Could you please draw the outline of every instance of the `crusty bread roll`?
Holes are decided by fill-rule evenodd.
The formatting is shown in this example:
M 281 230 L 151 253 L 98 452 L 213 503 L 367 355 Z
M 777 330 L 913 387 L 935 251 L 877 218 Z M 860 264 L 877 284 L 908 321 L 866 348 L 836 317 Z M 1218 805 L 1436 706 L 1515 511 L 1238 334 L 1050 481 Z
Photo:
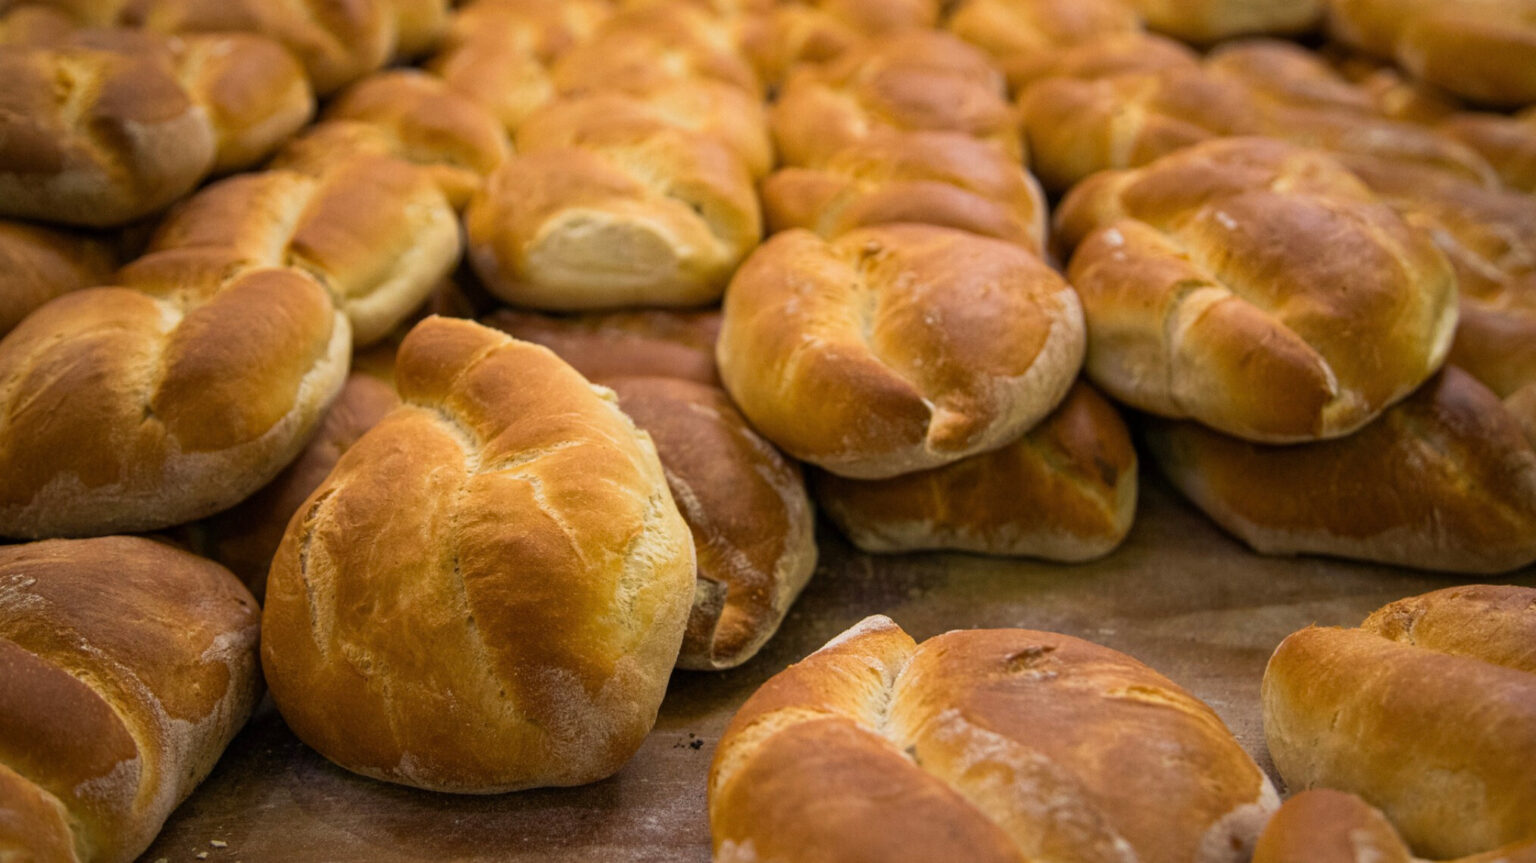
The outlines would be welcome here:
M 743 53 L 753 64 L 764 82 L 777 87 L 798 64 L 828 62 L 863 41 L 914 28 L 932 29 L 939 21 L 941 3 L 931 0 L 822 0 L 822 2 L 771 3 L 761 10 L 750 10 L 739 22 L 738 43 Z
M 1293 790 L 1327 787 L 1355 793 L 1382 810 L 1418 853 L 1437 859 L 1485 852 L 1510 843 L 1536 841 L 1536 773 L 1529 768 L 1536 756 L 1536 588 L 1479 585 L 1441 590 L 1387 605 L 1370 616 L 1358 630 L 1309 627 L 1286 638 L 1270 659 L 1263 682 L 1264 728 L 1277 769 Z
M 856 546 L 867 552 L 900 552 L 929 549 L 947 549 L 1075 562 L 1097 558 L 1113 550 L 1126 536 L 1133 520 L 1137 495 L 1137 459 L 1130 435 L 1115 409 L 1086 383 L 1078 383 L 1054 412 L 1012 444 L 935 469 L 874 481 L 852 480 L 820 473 L 813 484 L 818 504 Z
M 1331 36 L 1357 49 L 1395 59 L 1414 75 L 1470 99 L 1506 107 L 1536 103 L 1536 11 L 1527 0 L 1467 0 L 1449 5 L 1433 0 L 1333 0 L 1328 10 Z
M 499 309 L 483 317 L 481 322 L 523 340 L 548 347 L 585 377 L 594 381 L 623 376 L 676 378 L 716 386 L 720 384 L 714 356 L 721 321 L 719 311 L 645 311 L 593 314 L 558 318 L 538 313 Z
M 798 863 L 835 860 L 928 861 L 1140 860 L 1149 863 L 1246 861 L 1263 822 L 1279 802 L 1271 784 L 1210 708 L 1161 675 L 1122 653 L 1065 635 L 1016 629 L 949 632 L 918 645 L 889 619 L 872 616 L 766 683 L 738 711 L 717 747 L 710 774 L 709 809 L 716 861 L 723 863 L 770 860 Z
M 762 196 L 769 233 L 800 226 L 830 239 L 858 227 L 901 222 L 913 222 L 946 226 L 1012 242 L 1044 255 L 1046 205 L 1040 187 L 1020 164 L 985 142 L 954 132 L 915 132 L 865 140 L 848 146 L 818 167 L 781 169 L 762 184 Z
M 1271 446 L 1236 440 L 1193 423 L 1152 422 L 1145 432 L 1154 460 L 1186 496 L 1222 526 L 1261 553 L 1273 554 L 1317 553 L 1450 572 L 1487 573 L 1509 571 L 1536 561 L 1536 454 L 1516 418 L 1505 410 L 1497 396 L 1461 370 L 1451 367 L 1352 436 L 1303 445 Z
M 261 692 L 257 652 L 259 609 L 250 594 L 221 566 L 141 537 L 109 537 L 77 541 L 57 540 L 0 548 L 0 731 L 0 860 L 129 863 L 149 846 L 169 814 L 207 774 L 253 710 Z
M 877 135 L 911 131 L 952 131 L 989 141 L 1016 161 L 1024 155 L 1018 120 L 1005 97 L 1005 81 L 981 51 L 944 32 L 912 30 L 875 40 L 848 51 L 829 64 L 803 67 L 790 76 L 769 114 L 773 132 L 782 162 L 796 166 L 820 166 L 846 146 Z
M 399 404 L 391 386 L 368 374 L 353 372 L 325 413 L 318 430 L 298 456 L 276 478 L 240 504 L 194 525 L 193 548 L 230 569 L 251 591 L 258 601 L 264 596 L 268 572 L 289 521 L 314 489 L 324 481 L 340 458 L 357 440 Z
M 1007 66 L 1010 82 L 1021 96 L 1030 84 L 1050 78 L 1061 77 L 1095 79 L 1130 72 L 1151 72 L 1175 68 L 1197 68 L 1200 64 L 1200 55 L 1182 43 L 1150 33 L 1128 32 L 1109 35 L 1090 41 L 1035 55 L 1016 56 Z
M 722 380 L 752 424 L 792 456 L 851 478 L 878 479 L 938 466 L 1008 444 L 1050 412 L 1066 394 L 1080 366 L 1085 340 L 1079 300 L 1073 289 L 1031 252 L 1014 245 L 947 228 L 905 224 L 854 230 L 830 242 L 800 229 L 771 237 L 738 271 L 726 296 L 717 354 Z
M 1475 150 L 1489 162 L 1507 187 L 1529 193 L 1536 193 L 1536 106 L 1513 116 L 1482 112 L 1463 112 L 1448 117 L 1437 128 Z
M 1326 0 L 1127 0 L 1145 19 L 1150 28 L 1188 42 L 1206 44 L 1241 35 L 1273 34 L 1300 34 L 1320 24 L 1327 6 Z
M 1142 28 L 1139 16 L 1125 0 L 962 0 L 945 25 L 956 35 L 987 52 L 1004 72 L 1012 86 L 1019 87 L 1028 75 L 1019 70 L 1029 70 L 1044 56 L 1075 45 L 1097 44 L 1119 35 L 1137 33 Z
M 1355 795 L 1329 789 L 1315 789 L 1302 792 L 1288 800 L 1269 821 L 1256 846 L 1253 863 L 1421 863 L 1382 813 Z M 1536 863 L 1536 841 L 1517 843 L 1487 852 L 1459 858 L 1451 863 Z
M 1074 188 L 1058 210 L 1059 237 L 1073 251 L 1068 278 L 1082 296 L 1092 338 L 1087 359 L 1088 376 L 1114 398 L 1162 416 L 1192 418 L 1228 434 L 1264 442 L 1294 442 L 1348 435 L 1413 390 L 1444 362 L 1456 327 L 1456 280 L 1450 266 L 1426 234 L 1411 227 L 1328 155 L 1262 138 L 1215 140 L 1179 151 L 1140 169 L 1100 173 Z
M 738 49 L 732 22 L 694 4 L 671 2 L 627 8 L 605 20 L 591 37 L 563 53 L 553 66 L 553 81 L 557 92 L 568 95 L 592 91 L 619 90 L 634 93 L 644 93 L 689 78 L 709 79 L 732 85 L 754 95 L 761 95 L 763 86 L 755 70 Z
M 395 379 L 404 404 L 356 442 L 291 521 L 269 576 L 263 622 L 262 662 L 274 700 L 294 734 L 338 764 L 360 774 L 427 789 L 474 794 L 591 782 L 614 773 L 633 753 L 652 726 L 680 645 L 694 586 L 694 548 L 648 439 L 617 409 L 609 392 L 594 388 L 551 353 L 467 321 L 428 317 L 402 343 Z
M 520 153 L 495 172 L 464 213 L 471 261 L 487 290 L 508 304 L 552 310 L 704 305 L 717 301 L 736 266 L 757 243 L 761 233 L 759 206 L 750 173 L 729 145 L 707 135 L 663 125 L 640 124 L 596 130 L 581 146 Z
M 716 670 L 734 667 L 753 657 L 777 630 L 789 608 L 814 572 L 817 558 L 814 518 L 800 470 L 753 430 L 719 387 L 665 377 L 621 377 L 602 380 L 618 394 L 620 408 L 653 439 L 673 497 L 693 536 L 698 569 L 692 607 L 677 666 L 682 668 Z
M 0 221 L 0 337 L 7 333 L 31 312 L 51 300 L 68 292 L 105 283 L 116 267 L 114 249 L 101 238 L 17 222 Z
M 255 36 L 236 34 L 173 39 L 123 31 L 86 31 L 56 45 L 0 45 L 0 79 L 8 83 L 0 94 L 0 215 L 88 226 L 115 226 L 157 211 L 186 193 L 211 172 L 251 166 L 309 119 L 313 101 L 299 66 L 275 44 Z

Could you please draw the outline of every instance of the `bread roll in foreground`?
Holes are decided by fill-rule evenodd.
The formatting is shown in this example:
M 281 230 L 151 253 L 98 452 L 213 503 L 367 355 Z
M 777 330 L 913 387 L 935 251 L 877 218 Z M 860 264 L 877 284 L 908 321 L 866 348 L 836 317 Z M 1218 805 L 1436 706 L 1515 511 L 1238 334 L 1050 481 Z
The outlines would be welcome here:
M 1137 457 L 1128 431 L 1113 407 L 1088 384 L 1079 382 L 1055 411 L 1011 445 L 933 469 L 875 481 L 851 480 L 824 473 L 816 476 L 815 493 L 820 506 L 854 544 L 866 552 L 900 552 L 925 549 L 947 549 L 1082 562 L 1108 553 L 1122 541 L 1132 524 L 1137 496 Z
M 695 582 L 693 545 L 648 438 L 614 405 L 612 393 L 593 387 L 551 353 L 467 321 L 431 317 L 416 326 L 402 344 L 395 378 L 403 404 L 359 440 L 293 517 L 272 566 L 263 618 L 262 663 L 277 706 L 296 735 L 340 766 L 364 775 L 425 789 L 473 794 L 592 782 L 614 773 L 633 754 L 653 724 L 682 639 Z
M 1328 155 L 1267 139 L 1234 137 L 1191 146 L 1139 169 L 1102 172 L 1075 187 L 1057 211 L 1058 236 L 1073 252 L 1067 277 L 1081 295 L 1092 338 L 1085 364 L 1089 377 L 1115 399 L 1161 416 L 1193 419 L 1231 435 L 1269 443 L 1292 443 L 1349 434 L 1413 391 L 1445 361 L 1457 321 L 1455 274 L 1427 233 L 1413 228 Z
M 1263 554 L 1322 554 L 1427 569 L 1463 573 L 1498 573 L 1536 562 L 1536 453 L 1518 421 L 1491 391 L 1460 369 L 1450 367 L 1355 435 L 1335 440 L 1288 446 L 1254 444 L 1216 433 L 1195 423 L 1148 422 L 1145 435 L 1154 461 L 1182 492 L 1216 522 Z
M 1357 629 L 1308 627 L 1281 642 L 1266 668 L 1262 692 L 1266 737 L 1277 769 L 1291 789 L 1332 788 L 1357 794 L 1382 811 L 1418 854 L 1436 859 L 1478 854 L 1513 843 L 1536 841 L 1536 624 L 1536 588 L 1476 585 L 1442 590 L 1394 602 L 1376 611 Z
M 716 749 L 709 780 L 709 811 L 716 860 L 722 863 L 880 860 L 889 863 L 941 861 L 1139 860 L 1148 863 L 1246 863 L 1262 824 L 1279 802 L 1269 781 L 1210 708 L 1155 671 L 1124 654 L 1065 635 L 1017 629 L 956 631 L 917 644 L 889 619 L 871 616 L 801 662 L 771 678 L 739 709 Z
M 934 467 L 1008 444 L 1055 408 L 1075 380 L 1084 348 L 1084 333 L 1077 293 L 1041 260 L 1021 247 L 947 228 L 902 224 L 855 230 L 829 242 L 805 230 L 789 230 L 773 236 L 739 269 L 727 293 L 717 356 L 725 386 L 757 429 L 793 456 L 849 478 L 876 479 Z
M 0 860 L 83 863 L 129 863 L 149 846 L 169 814 L 207 774 L 255 707 L 261 688 L 257 652 L 259 612 L 256 602 L 230 573 L 214 563 L 144 538 L 109 537 L 79 541 L 57 540 L 0 548 L 0 823 Z
M 1256 848 L 1253 863 L 1419 863 L 1383 814 L 1355 795 L 1327 789 L 1305 791 L 1286 801 L 1266 826 Z M 1460 858 L 1452 863 L 1536 863 L 1536 842 L 1521 842 L 1491 852 Z

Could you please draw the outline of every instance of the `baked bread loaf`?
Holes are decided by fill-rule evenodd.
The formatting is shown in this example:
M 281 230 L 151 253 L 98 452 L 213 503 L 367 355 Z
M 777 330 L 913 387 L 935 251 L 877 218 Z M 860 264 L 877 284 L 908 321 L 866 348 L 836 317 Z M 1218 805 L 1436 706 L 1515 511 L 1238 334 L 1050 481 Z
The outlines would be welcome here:
M 623 376 L 676 378 L 719 387 L 720 382 L 715 362 L 715 347 L 721 323 L 719 311 L 636 311 L 560 317 L 500 308 L 482 318 L 481 323 L 508 333 L 517 339 L 545 346 L 590 380 L 596 381 Z
M 819 167 L 781 169 L 762 184 L 761 192 L 769 233 L 796 227 L 809 229 L 829 239 L 859 227 L 904 222 L 940 225 L 1005 240 L 1044 255 L 1046 204 L 1038 184 L 1017 162 L 985 142 L 954 132 L 916 132 L 872 138 L 845 147 Z
M 826 65 L 802 67 L 790 76 L 770 112 L 770 122 L 781 160 L 791 166 L 819 166 L 849 145 L 877 135 L 916 131 L 953 131 L 991 142 L 1010 158 L 1020 161 L 1024 153 L 1017 117 L 1006 100 L 1004 79 L 981 51 L 944 32 L 913 30 L 885 37 L 850 50 Z
M 241 503 L 191 527 L 193 549 L 228 568 L 261 600 L 270 567 L 288 523 L 311 492 L 325 480 L 339 459 L 357 440 L 399 404 L 391 386 L 373 376 L 353 371 L 325 413 L 317 431 L 297 457 L 276 478 Z
M 1043 57 L 1073 46 L 1099 44 L 1116 36 L 1141 32 L 1141 21 L 1130 5 L 1122 0 L 963 0 L 949 18 L 945 26 L 957 36 L 984 50 L 1004 72 L 1011 85 L 1019 87 L 1030 69 Z
M 7 333 L 31 312 L 51 300 L 66 293 L 107 282 L 116 266 L 114 250 L 109 243 L 97 237 L 16 222 L 0 221 L 0 337 Z
M 1313 553 L 1458 573 L 1494 573 L 1512 570 L 1536 561 L 1536 453 L 1515 416 L 1507 412 L 1496 395 L 1461 370 L 1451 367 L 1352 436 L 1303 445 L 1271 446 L 1236 440 L 1192 423 L 1152 422 L 1145 435 L 1154 460 L 1181 491 L 1217 523 L 1263 554 Z
M 402 343 L 395 379 L 404 404 L 357 441 L 291 521 L 268 578 L 261 657 L 274 700 L 294 734 L 339 765 L 367 776 L 438 791 L 481 793 L 597 781 L 622 767 L 651 728 L 681 642 L 694 586 L 694 548 L 648 439 L 599 391 L 550 353 L 467 321 L 428 317 Z
M 1145 20 L 1150 29 L 1193 43 L 1207 44 L 1237 36 L 1265 34 L 1299 34 L 1311 30 L 1321 22 L 1327 7 L 1327 0 L 1265 0 L 1259 3 L 1248 0 L 1126 0 Z
M 831 474 L 817 474 L 814 484 L 815 498 L 824 511 L 857 548 L 874 553 L 943 549 L 1074 562 L 1093 559 L 1109 553 L 1124 539 L 1133 521 L 1137 495 L 1137 457 L 1130 435 L 1115 409 L 1087 384 L 1078 383 L 1054 412 L 1014 443 L 937 468 L 876 481 L 851 480 Z
M 1370 615 L 1358 630 L 1310 627 L 1285 638 L 1270 659 L 1263 681 L 1264 728 L 1276 767 L 1293 790 L 1328 787 L 1357 794 L 1384 812 L 1418 854 L 1438 859 L 1481 853 L 1511 843 L 1536 841 L 1536 774 L 1531 771 L 1536 745 L 1536 588 L 1479 585 L 1446 589 L 1392 603 Z
M 919 644 L 885 617 L 871 617 L 768 681 L 739 709 L 717 747 L 709 776 L 709 809 L 716 861 L 883 860 L 892 863 L 960 859 L 982 863 L 1043 860 L 1246 861 L 1264 821 L 1278 803 L 1274 788 L 1211 709 L 1158 673 L 1124 654 L 1070 636 L 1018 629 L 949 632 Z
M 1536 102 L 1536 12 L 1527 0 L 1474 0 L 1448 5 L 1431 0 L 1333 0 L 1328 9 L 1331 36 L 1357 49 L 1382 57 L 1391 57 L 1416 76 L 1466 98 L 1497 105 L 1518 106 Z
M 1426 234 L 1410 227 L 1337 162 L 1322 153 L 1265 139 L 1238 138 L 1212 141 L 1179 151 L 1140 169 L 1100 173 L 1074 188 L 1057 211 L 1058 238 L 1073 251 L 1068 277 L 1082 298 L 1092 338 L 1086 364 L 1089 377 L 1115 399 L 1162 416 L 1192 418 L 1225 433 L 1251 440 L 1278 443 L 1337 437 L 1354 431 L 1413 390 L 1444 362 L 1456 324 L 1456 280 L 1450 266 Z
M 1252 863 L 1419 863 L 1396 830 L 1381 812 L 1354 795 L 1329 789 L 1316 789 L 1303 792 L 1288 800 L 1271 818 L 1257 844 Z M 1536 863 L 1536 842 L 1522 842 L 1482 854 L 1460 858 L 1453 863 Z
M 487 290 L 508 304 L 552 310 L 705 305 L 717 300 L 738 263 L 757 243 L 762 232 L 758 203 L 750 174 L 732 148 L 713 137 L 672 127 L 646 124 L 598 130 L 580 147 L 523 152 L 499 168 L 464 213 L 471 261 Z
M 1085 339 L 1079 302 L 1073 289 L 1031 252 L 1014 245 L 947 228 L 904 224 L 854 230 L 830 242 L 801 229 L 782 232 L 769 240 L 739 269 L 726 295 L 717 358 L 725 387 L 756 428 L 791 455 L 852 479 L 877 479 L 939 466 L 1010 443 L 1050 412 L 1066 394 L 1080 366 Z
M 79 541 L 59 540 L 0 548 L 0 719 L 0 857 L 7 860 L 129 863 L 149 846 L 169 814 L 207 774 L 254 709 L 261 692 L 257 653 L 259 610 L 251 595 L 221 566 L 141 537 L 107 537 Z
M 8 83 L 0 94 L 0 215 L 85 226 L 116 226 L 157 211 L 188 192 L 211 172 L 249 167 L 309 119 L 313 101 L 299 66 L 278 46 L 264 39 L 238 34 L 171 39 L 126 31 L 84 31 L 57 45 L 0 45 L 0 79 Z
M 697 581 L 687 627 L 677 664 L 679 668 L 717 670 L 735 667 L 753 657 L 777 630 L 789 608 L 814 572 L 817 558 L 814 517 L 799 467 L 785 458 L 750 427 L 720 387 L 664 377 L 618 377 L 601 380 L 617 393 L 619 407 L 645 432 L 652 437 L 674 499 L 691 532 L 697 554 Z

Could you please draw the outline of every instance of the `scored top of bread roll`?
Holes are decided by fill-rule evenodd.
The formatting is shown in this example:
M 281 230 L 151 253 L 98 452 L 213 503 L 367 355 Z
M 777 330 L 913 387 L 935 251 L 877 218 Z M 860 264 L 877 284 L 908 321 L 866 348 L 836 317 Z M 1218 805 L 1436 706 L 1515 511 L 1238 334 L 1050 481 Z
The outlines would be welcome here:
M 250 594 L 222 566 L 141 537 L 107 537 L 79 541 L 56 540 L 0 548 L 0 729 L 0 857 L 21 860 L 129 863 L 148 847 L 169 814 L 207 774 L 254 708 L 262 686 L 257 664 L 259 609 Z
M 1270 659 L 1263 682 L 1264 728 L 1277 769 L 1293 789 L 1326 787 L 1353 792 L 1383 811 L 1419 854 L 1436 859 L 1480 853 L 1508 844 L 1536 840 L 1536 775 L 1530 769 L 1536 749 L 1536 588 L 1481 585 L 1441 590 L 1383 607 L 1358 629 L 1308 627 L 1286 638 Z
M 1211 709 L 1152 669 L 1121 653 L 1065 635 L 1016 629 L 949 632 L 918 645 L 889 619 L 872 616 L 764 684 L 737 712 L 716 750 L 710 773 L 708 805 L 716 859 L 724 863 L 766 860 L 1000 861 L 1136 859 L 1152 863 L 1246 861 L 1265 818 L 1279 804 L 1273 787 Z
M 775 235 L 739 269 L 727 293 L 717 356 L 723 381 L 742 411 L 765 436 L 796 457 L 845 476 L 874 479 L 937 466 L 1011 442 L 1054 408 L 1070 387 L 1082 360 L 1084 335 L 1077 294 L 1034 254 L 1011 244 L 946 228 L 904 224 L 854 230 L 830 242 L 798 228 Z
M 470 794 L 592 782 L 614 773 L 633 753 L 652 726 L 680 645 L 695 582 L 693 545 L 649 440 L 614 404 L 611 392 L 594 388 L 546 349 L 520 342 L 472 322 L 434 317 L 417 324 L 402 344 L 395 377 L 403 404 L 353 445 L 292 519 L 269 576 L 263 622 L 262 661 L 274 700 L 294 734 L 338 764 L 361 774 L 422 788 Z
M 1057 211 L 1058 235 L 1073 251 L 1068 277 L 1081 296 L 1093 337 L 1087 357 L 1087 374 L 1113 397 L 1162 416 L 1192 418 L 1228 434 L 1275 443 L 1335 437 L 1353 432 L 1422 383 L 1445 360 L 1456 328 L 1456 278 L 1428 235 L 1409 226 L 1336 161 L 1322 153 L 1266 139 L 1237 138 L 1199 143 L 1139 169 L 1101 173 L 1075 187 Z

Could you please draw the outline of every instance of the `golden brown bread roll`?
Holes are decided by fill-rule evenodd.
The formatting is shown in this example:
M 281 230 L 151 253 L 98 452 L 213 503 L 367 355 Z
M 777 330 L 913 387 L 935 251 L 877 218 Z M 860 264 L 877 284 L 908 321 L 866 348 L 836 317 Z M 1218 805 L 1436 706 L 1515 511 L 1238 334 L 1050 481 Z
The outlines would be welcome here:
M 1257 844 L 1252 863 L 1420 863 L 1384 815 L 1355 795 L 1328 789 L 1315 789 L 1302 792 L 1288 800 L 1271 818 Z M 1522 843 L 1458 859 L 1452 863 L 1536 863 L 1536 842 Z
M 1517 420 L 1485 386 L 1453 366 L 1352 436 L 1302 445 L 1272 446 L 1236 440 L 1192 423 L 1153 422 L 1145 432 L 1154 460 L 1186 496 L 1222 526 L 1261 553 L 1273 554 L 1314 553 L 1460 573 L 1496 573 L 1515 569 L 1536 561 L 1536 454 Z
M 141 537 L 107 537 L 80 541 L 57 540 L 0 548 L 0 739 L 0 857 L 7 860 L 129 863 L 148 847 L 170 813 L 208 773 L 255 706 L 261 691 L 257 652 L 259 609 L 250 594 L 221 566 Z
M 1536 840 L 1536 774 L 1529 769 L 1536 752 L 1536 588 L 1479 585 L 1441 590 L 1384 606 L 1357 629 L 1308 627 L 1283 640 L 1268 663 L 1263 684 L 1265 732 L 1277 769 L 1294 790 L 1324 786 L 1354 793 L 1382 810 L 1417 852 L 1437 859 L 1482 853 L 1508 844 Z
M 299 66 L 274 43 L 254 36 L 235 34 L 174 39 L 123 31 L 85 31 L 58 45 L 0 45 L 0 80 L 7 81 L 0 102 L 0 215 L 90 226 L 118 225 L 157 211 L 189 191 L 211 172 L 245 167 L 265 157 L 279 143 L 309 119 L 313 101 Z
M 480 322 L 522 340 L 547 347 L 590 380 L 598 381 L 619 376 L 664 377 L 682 379 L 715 386 L 720 384 L 714 356 L 721 321 L 719 311 L 666 311 L 658 310 L 593 314 L 559 317 L 501 308 L 483 317 Z
M 1087 384 L 1079 382 L 1059 407 L 1014 443 L 934 469 L 876 481 L 852 480 L 820 473 L 813 484 L 817 502 L 855 546 L 867 552 L 900 552 L 930 549 L 946 549 L 1077 562 L 1107 555 L 1126 537 L 1134 517 L 1137 493 L 1137 458 L 1128 430 L 1112 406 Z
M 1076 292 L 1036 256 L 1018 246 L 946 228 L 921 225 L 892 225 L 854 230 L 830 242 L 798 228 L 775 235 L 740 268 L 727 292 L 717 356 L 724 385 L 756 428 L 791 455 L 850 478 L 877 479 L 934 467 L 1008 444 L 1050 412 L 1066 394 L 1080 367 L 1085 340 Z
M 1437 128 L 1475 150 L 1489 162 L 1507 187 L 1529 193 L 1536 193 L 1536 107 L 1512 116 L 1479 112 L 1464 112 L 1450 116 Z
M 1320 23 L 1327 8 L 1327 0 L 1194 0 L 1126 0 L 1145 20 L 1150 29 L 1193 43 L 1208 44 L 1236 36 L 1264 34 L 1299 34 L 1310 30 Z
M 717 301 L 737 263 L 756 245 L 761 234 L 759 205 L 749 172 L 731 147 L 710 136 L 664 125 L 635 124 L 595 130 L 580 146 L 521 153 L 495 172 L 464 213 L 471 261 L 487 290 L 508 304 L 553 310 L 702 305 Z
M 1023 167 L 988 143 L 954 132 L 915 132 L 865 140 L 844 148 L 819 167 L 784 168 L 765 180 L 761 189 L 768 232 L 772 233 L 800 226 L 830 239 L 858 227 L 904 222 L 940 225 L 1005 240 L 1044 255 L 1046 206 L 1040 187 Z
M 592 782 L 612 774 L 631 756 L 651 727 L 680 645 L 694 586 L 694 549 L 649 440 L 616 408 L 611 393 L 594 388 L 553 354 L 467 321 L 428 317 L 403 342 L 395 377 L 404 404 L 357 441 L 291 522 L 270 572 L 263 622 L 262 660 L 273 697 L 294 734 L 338 764 L 360 774 L 422 788 L 470 794 Z
M 949 632 L 918 645 L 889 619 L 872 616 L 766 683 L 739 709 L 718 745 L 710 772 L 709 803 L 715 858 L 722 863 L 767 860 L 801 863 L 836 860 L 929 861 L 1141 860 L 1150 863 L 1246 861 L 1265 818 L 1279 804 L 1273 787 L 1211 709 L 1155 671 L 1124 654 L 1065 635 L 1016 629 Z
M 1536 102 L 1536 9 L 1526 0 L 1466 0 L 1452 5 L 1429 0 L 1333 0 L 1329 8 L 1330 35 L 1350 46 L 1378 56 L 1391 57 L 1416 76 L 1467 98 L 1496 105 L 1517 106 Z
M 268 571 L 289 521 L 308 496 L 326 478 L 342 455 L 399 403 L 391 386 L 369 375 L 353 371 L 325 413 L 315 434 L 293 462 L 268 484 L 236 506 L 194 525 L 194 549 L 231 570 L 259 600 L 264 596 Z
M 1086 366 L 1089 377 L 1115 399 L 1163 416 L 1190 418 L 1244 439 L 1280 443 L 1335 437 L 1354 431 L 1423 382 L 1445 360 L 1456 327 L 1456 280 L 1450 266 L 1426 234 L 1408 225 L 1327 154 L 1264 139 L 1236 137 L 1184 149 L 1140 169 L 1100 173 L 1074 188 L 1057 211 L 1060 240 L 1073 251 L 1068 278 L 1080 294 L 1092 332 Z
M 1076 45 L 1097 44 L 1119 35 L 1137 33 L 1141 30 L 1140 18 L 1130 5 L 1122 0 L 963 0 L 945 24 L 954 34 L 987 52 L 1002 69 L 1013 87 L 1020 87 L 1043 57 Z
M 16 222 L 0 221 L 0 337 L 4 336 L 32 311 L 53 299 L 68 292 L 105 283 L 116 267 L 114 250 L 102 238 Z
M 769 115 L 781 161 L 794 166 L 819 166 L 845 147 L 876 135 L 914 131 L 953 131 L 991 142 L 1012 159 L 1022 159 L 1023 149 L 1017 117 L 1005 98 L 1005 82 L 983 53 L 947 33 L 913 30 L 881 38 L 846 52 L 825 65 L 803 67 L 790 76 Z
M 1010 82 L 1020 95 L 1033 83 L 1055 77 L 1094 79 L 1130 72 L 1151 72 L 1175 68 L 1197 68 L 1200 64 L 1200 56 L 1183 43 L 1153 34 L 1138 31 L 1107 35 L 1094 40 L 1035 55 L 1017 55 L 1007 66 Z
M 753 67 L 740 52 L 730 20 L 689 3 L 661 3 L 625 9 L 604 21 L 592 36 L 563 53 L 552 68 L 555 90 L 566 95 L 593 91 L 618 90 L 641 94 L 689 78 L 710 79 L 734 86 L 756 96 L 762 94 L 762 84 Z
M 617 377 L 602 380 L 617 393 L 619 407 L 653 439 L 673 497 L 693 536 L 698 568 L 693 603 L 677 664 L 680 668 L 714 670 L 732 668 L 752 658 L 777 630 L 789 608 L 814 572 L 817 558 L 813 513 L 799 468 L 754 432 L 719 387 L 663 377 Z

